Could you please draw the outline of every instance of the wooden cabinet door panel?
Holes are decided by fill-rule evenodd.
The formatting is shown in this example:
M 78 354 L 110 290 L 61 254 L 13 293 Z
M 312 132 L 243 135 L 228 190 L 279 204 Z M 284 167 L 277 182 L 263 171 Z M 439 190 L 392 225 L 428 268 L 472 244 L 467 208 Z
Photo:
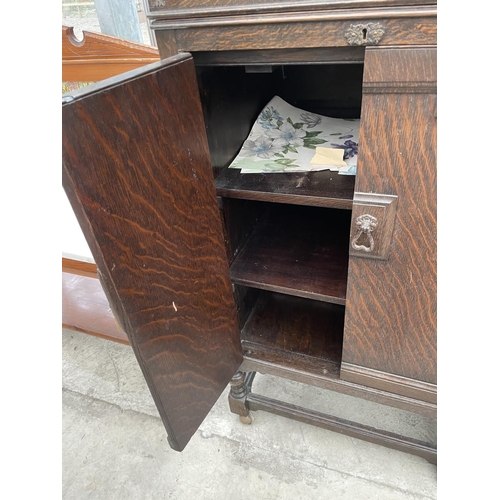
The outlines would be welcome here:
M 364 77 L 364 90 L 360 137 L 358 170 L 355 192 L 394 195 L 398 197 L 393 233 L 387 260 L 377 260 L 355 256 L 350 256 L 342 366 L 342 378 L 428 400 L 435 400 L 436 366 L 436 91 L 436 52 L 434 48 L 380 48 L 366 49 Z
M 242 354 L 234 303 L 194 66 L 191 56 L 185 53 L 102 82 L 63 98 L 63 184 L 96 261 L 103 286 L 115 315 L 129 339 L 168 433 L 171 446 L 178 451 L 183 449 L 241 364 Z

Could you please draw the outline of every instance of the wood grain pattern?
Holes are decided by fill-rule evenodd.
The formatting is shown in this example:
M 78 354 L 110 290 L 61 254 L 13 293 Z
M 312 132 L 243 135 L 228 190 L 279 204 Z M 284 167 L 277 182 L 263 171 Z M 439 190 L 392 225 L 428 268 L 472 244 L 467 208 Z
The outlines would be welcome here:
M 175 30 L 159 30 L 155 32 L 155 36 L 157 44 L 158 49 L 161 59 L 165 59 L 172 56 L 176 55 L 179 51 L 178 50 L 177 43 L 176 34 Z
M 410 50 L 402 50 L 395 48 L 387 47 L 385 48 L 381 47 L 376 50 L 369 49 L 369 54 L 363 77 L 363 92 L 375 86 L 381 91 L 385 87 L 394 87 L 397 83 L 403 86 L 414 85 L 421 87 L 428 85 L 435 86 L 437 79 L 437 52 L 436 47 L 425 47 L 413 48 Z
M 62 26 L 62 81 L 71 82 L 83 81 L 88 82 L 99 81 L 143 66 L 159 60 L 159 54 L 158 49 L 142 44 L 131 42 L 111 36 L 93 32 L 83 31 L 83 37 L 81 41 L 76 38 L 71 27 Z
M 368 368 L 343 362 L 342 364 L 341 373 L 342 378 L 358 384 L 380 389 L 385 391 L 402 394 L 409 397 L 435 404 L 437 403 L 437 385 L 385 372 L 381 372 Z
M 89 277 L 63 272 L 62 277 L 62 327 L 124 344 L 129 345 L 128 337 L 118 324 L 114 317 L 105 294 L 97 277 Z
M 236 169 L 224 169 L 216 180 L 217 196 L 293 204 L 344 209 L 350 209 L 352 205 L 355 178 L 351 176 L 340 175 L 336 172 L 325 171 L 301 173 L 285 173 L 278 176 L 272 176 L 264 174 L 242 174 Z
M 362 18 L 358 20 L 302 21 L 285 23 L 276 21 L 265 24 L 250 24 L 251 20 L 245 19 L 246 24 L 213 26 L 192 26 L 192 21 L 181 25 L 171 26 L 165 23 L 153 26 L 156 30 L 169 29 L 175 29 L 178 51 L 239 50 L 272 49 L 326 47 L 339 47 L 348 46 L 345 34 L 352 24 L 373 22 Z M 389 45 L 437 44 L 437 26 L 435 17 L 401 19 L 381 18 L 376 21 L 384 26 L 386 32 L 380 44 Z
M 259 223 L 250 237 L 231 265 L 230 272 L 233 283 L 338 304 L 345 304 L 348 254 L 348 238 L 350 215 L 349 211 L 291 205 L 271 204 L 269 215 Z
M 310 12 L 332 9 L 361 8 L 366 9 L 383 7 L 417 5 L 429 5 L 428 0 L 412 0 L 411 2 L 399 0 L 300 0 L 296 1 L 286 0 L 200 0 L 148 0 L 150 12 L 148 18 L 165 17 L 171 18 L 186 17 L 217 16 L 232 15 L 236 13 L 243 14 L 278 12 L 284 13 L 297 11 Z
M 398 50 L 390 47 L 384 48 L 380 47 L 377 51 L 370 51 L 370 63 L 366 65 L 363 80 L 363 91 L 365 95 L 369 93 L 437 93 L 437 52 L 436 47 L 421 47 L 411 50 Z M 418 72 L 414 71 L 416 67 L 420 68 Z
M 63 105 L 63 183 L 98 267 L 102 283 L 115 316 L 127 333 L 168 433 L 171 446 L 178 451 L 183 449 L 242 362 L 241 346 L 209 156 L 193 62 L 189 55 L 182 55 L 89 87 L 73 94 L 73 101 Z
M 273 375 L 296 381 L 300 383 L 335 391 L 382 404 L 418 413 L 429 418 L 436 418 L 437 408 L 436 404 L 391 392 L 343 380 L 340 377 L 340 367 L 338 363 L 306 357 L 284 356 L 282 351 L 274 351 L 267 347 L 263 347 L 258 344 L 248 345 L 244 342 L 244 361 L 240 368 L 242 371 L 249 372 L 255 371 L 259 373 Z
M 72 259 L 62 257 L 62 271 L 73 274 L 94 278 L 98 278 L 97 269 L 95 263 Z
M 325 360 L 340 363 L 342 348 L 344 310 L 342 306 L 297 297 L 262 291 L 242 331 L 241 336 L 244 349 L 250 348 L 252 344 L 257 344 L 262 348 L 268 348 L 274 351 L 280 351 L 281 355 L 289 358 L 306 356 L 318 360 Z
M 436 384 L 436 122 L 435 118 L 436 94 L 372 93 L 364 96 L 360 137 L 360 152 L 356 182 L 356 191 L 398 195 L 399 199 L 388 262 L 352 257 L 349 264 L 343 362 L 433 384 Z M 388 82 L 402 80 L 401 75 L 407 75 L 408 81 L 419 81 L 420 75 L 429 73 L 422 64 L 433 64 L 433 58 L 422 58 L 420 49 L 373 49 L 366 51 L 365 74 L 370 75 L 377 72 L 370 67 L 373 63 L 387 69 L 386 78 Z M 401 64 L 395 66 L 393 58 Z

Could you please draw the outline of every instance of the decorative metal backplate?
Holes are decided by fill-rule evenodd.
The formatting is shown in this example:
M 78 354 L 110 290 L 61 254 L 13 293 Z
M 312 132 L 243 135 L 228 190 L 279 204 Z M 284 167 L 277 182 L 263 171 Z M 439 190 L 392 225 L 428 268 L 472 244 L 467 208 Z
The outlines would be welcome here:
M 396 213 L 397 202 L 398 196 L 373 193 L 369 193 L 355 192 L 353 202 L 352 218 L 350 236 L 350 256 L 383 260 L 387 260 L 389 256 Z
M 385 31 L 383 27 L 380 23 L 368 23 L 364 24 L 358 24 L 354 25 L 352 24 L 345 34 L 346 39 L 349 45 L 353 45 L 357 46 L 364 45 L 374 45 L 378 44 L 385 34 Z

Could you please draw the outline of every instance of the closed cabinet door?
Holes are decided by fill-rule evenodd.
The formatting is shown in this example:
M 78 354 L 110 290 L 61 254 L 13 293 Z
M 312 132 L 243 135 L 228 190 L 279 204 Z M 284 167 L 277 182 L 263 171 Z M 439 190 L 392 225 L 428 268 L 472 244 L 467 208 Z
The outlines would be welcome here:
M 350 253 L 341 377 L 346 380 L 434 403 L 436 396 L 436 49 L 431 47 L 410 47 L 371 47 L 366 49 L 364 74 L 359 156 L 351 228 Z
M 167 431 L 172 448 L 182 451 L 243 361 L 238 326 L 201 107 L 193 61 L 189 54 L 182 54 L 99 83 L 63 97 L 63 185 L 97 264 L 101 281 L 115 315 L 129 339 Z

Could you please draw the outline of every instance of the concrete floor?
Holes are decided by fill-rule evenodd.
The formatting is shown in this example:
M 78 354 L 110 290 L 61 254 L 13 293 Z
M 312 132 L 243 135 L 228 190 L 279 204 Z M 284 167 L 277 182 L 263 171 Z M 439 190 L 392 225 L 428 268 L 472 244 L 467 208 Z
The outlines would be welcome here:
M 66 500 L 78 499 L 135 500 L 162 499 L 195 500 L 272 500 L 292 498 L 296 500 L 364 500 L 436 499 L 436 467 L 423 459 L 264 412 L 254 412 L 252 425 L 244 426 L 228 409 L 226 390 L 182 454 L 171 450 L 167 442 L 167 436 L 130 347 L 63 329 L 63 473 L 62 498 Z M 428 441 L 436 441 L 436 423 L 413 414 L 273 377 L 257 375 L 254 384 L 255 392 L 331 413 L 331 408 L 336 408 L 336 415 L 346 418 L 361 414 L 359 421 Z

